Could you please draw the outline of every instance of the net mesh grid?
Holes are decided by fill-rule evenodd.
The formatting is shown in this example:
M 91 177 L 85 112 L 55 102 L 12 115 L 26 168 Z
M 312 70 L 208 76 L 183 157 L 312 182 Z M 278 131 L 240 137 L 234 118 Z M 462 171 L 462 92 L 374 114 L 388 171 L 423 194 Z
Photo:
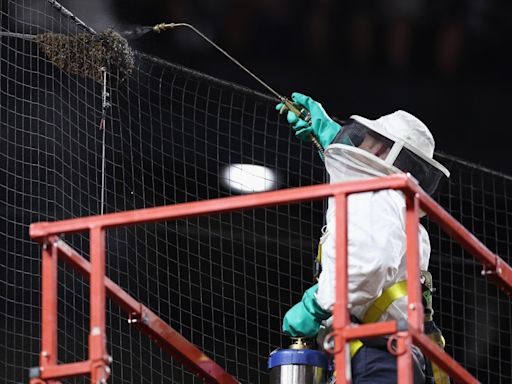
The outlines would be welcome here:
M 323 219 L 323 202 L 315 202 L 110 230 L 107 234 L 107 276 L 143 303 L 242 382 L 267 383 L 266 359 L 272 350 L 289 342 L 280 332 L 282 316 L 312 282 L 312 267 Z M 101 115 L 101 85 L 93 80 L 65 73 L 48 61 L 31 40 L 1 37 L 0 73 L 1 99 L 0 164 L 5 164 L 0 173 L 0 202 L 4 220 L 0 221 L 0 236 L 4 257 L 0 262 L 0 357 L 0 378 L 7 383 L 27 382 L 27 368 L 37 365 L 40 346 L 40 246 L 28 238 L 28 226 L 33 222 L 99 214 L 100 206 L 102 132 L 98 129 Z M 112 77 L 109 86 L 112 105 L 107 122 L 106 147 L 106 213 L 233 195 L 220 176 L 224 165 L 242 163 L 263 165 L 278 172 L 278 188 L 324 183 L 323 165 L 309 145 L 296 141 L 285 121 L 275 113 L 273 98 L 136 52 L 134 71 L 123 83 Z M 512 380 L 511 353 L 511 302 L 481 276 L 479 266 L 431 222 L 425 221 L 432 243 L 431 271 L 436 281 L 435 318 L 445 333 L 448 352 L 483 383 L 507 383 Z M 511 178 L 439 153 L 439 157 L 453 173 L 435 199 L 491 249 L 509 262 Z M 127 322 L 127 314 L 107 300 L 108 349 L 113 358 L 111 383 L 201 382 Z M 68 266 L 59 263 L 59 362 L 78 361 L 87 357 L 89 282 Z M 62 11 L 54 1 L 2 1 L 1 31 L 33 34 L 49 32 L 77 35 L 88 28 Z M 63 239 L 88 259 L 88 235 L 65 236 Z M 64 382 L 89 382 L 89 378 L 75 378 Z

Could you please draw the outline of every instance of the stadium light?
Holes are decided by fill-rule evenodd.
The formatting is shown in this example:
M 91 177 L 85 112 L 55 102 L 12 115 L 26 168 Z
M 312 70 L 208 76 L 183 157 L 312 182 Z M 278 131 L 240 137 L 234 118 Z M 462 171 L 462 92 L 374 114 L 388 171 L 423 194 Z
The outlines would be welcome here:
M 225 188 L 235 192 L 243 194 L 248 193 L 268 191 L 276 188 L 277 180 L 276 172 L 269 168 L 263 166 L 250 164 L 231 164 L 224 167 L 221 174 L 221 182 Z

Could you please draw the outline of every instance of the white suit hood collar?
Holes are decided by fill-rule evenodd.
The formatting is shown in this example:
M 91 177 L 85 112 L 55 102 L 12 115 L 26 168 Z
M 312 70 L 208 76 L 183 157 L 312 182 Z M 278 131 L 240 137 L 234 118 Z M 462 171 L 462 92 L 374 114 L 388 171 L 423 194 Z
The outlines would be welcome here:
M 393 174 L 402 173 L 399 169 L 386 163 L 381 159 L 365 151 L 352 146 L 341 144 L 331 144 L 325 151 L 325 165 L 330 177 L 330 183 L 354 180 L 374 178 Z

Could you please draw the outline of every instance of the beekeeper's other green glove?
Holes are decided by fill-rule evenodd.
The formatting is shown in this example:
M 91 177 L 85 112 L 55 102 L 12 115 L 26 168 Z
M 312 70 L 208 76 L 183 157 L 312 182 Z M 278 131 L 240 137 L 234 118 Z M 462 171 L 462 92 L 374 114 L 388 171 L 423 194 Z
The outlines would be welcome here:
M 318 284 L 316 284 L 304 292 L 302 300 L 291 308 L 285 315 L 282 328 L 285 334 L 293 337 L 297 337 L 301 336 L 312 337 L 316 336 L 319 330 L 322 321 L 328 319 L 331 315 L 330 311 L 323 310 L 319 305 L 316 299 L 316 293 L 318 289 Z

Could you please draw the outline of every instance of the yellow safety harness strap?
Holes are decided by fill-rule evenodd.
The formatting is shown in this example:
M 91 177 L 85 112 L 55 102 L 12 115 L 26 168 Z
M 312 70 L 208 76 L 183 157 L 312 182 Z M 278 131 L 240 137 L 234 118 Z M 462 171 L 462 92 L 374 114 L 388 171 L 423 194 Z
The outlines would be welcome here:
M 364 345 L 362 341 L 358 339 L 354 339 L 349 342 L 350 354 L 351 358 L 355 356 L 356 354 Z
M 363 324 L 377 322 L 383 314 L 389 307 L 393 302 L 403 297 L 407 296 L 407 281 L 404 280 L 394 284 L 387 288 L 382 293 L 368 309 L 362 320 Z
M 318 281 L 321 271 L 322 251 L 322 244 L 320 243 L 319 242 L 317 250 L 317 254 L 314 261 L 314 281 Z
M 435 363 L 431 362 L 433 377 L 434 375 L 434 384 L 450 384 L 450 379 L 447 373 L 445 372 L 438 366 Z M 445 344 L 445 340 L 443 336 L 437 328 L 435 331 L 427 335 L 431 340 L 437 344 L 440 348 L 444 350 Z
M 407 296 L 407 281 L 400 281 L 385 289 L 382 293 L 368 309 L 363 318 L 361 323 L 370 323 L 377 322 L 383 314 L 393 302 L 403 297 Z M 432 372 L 434 376 L 434 382 L 437 384 L 449 384 L 450 382 L 449 376 L 435 364 L 431 362 L 432 366 Z M 444 350 L 445 345 L 445 340 L 440 331 L 438 330 L 426 335 Z M 365 344 L 359 339 L 349 341 L 351 359 L 356 355 L 356 354 Z
M 372 323 L 378 321 L 382 315 L 389 307 L 393 302 L 403 297 L 407 296 L 407 281 L 404 280 L 394 284 L 384 290 L 382 293 L 368 309 L 362 320 L 362 323 Z M 352 358 L 363 346 L 363 342 L 358 339 L 350 341 L 350 353 Z

